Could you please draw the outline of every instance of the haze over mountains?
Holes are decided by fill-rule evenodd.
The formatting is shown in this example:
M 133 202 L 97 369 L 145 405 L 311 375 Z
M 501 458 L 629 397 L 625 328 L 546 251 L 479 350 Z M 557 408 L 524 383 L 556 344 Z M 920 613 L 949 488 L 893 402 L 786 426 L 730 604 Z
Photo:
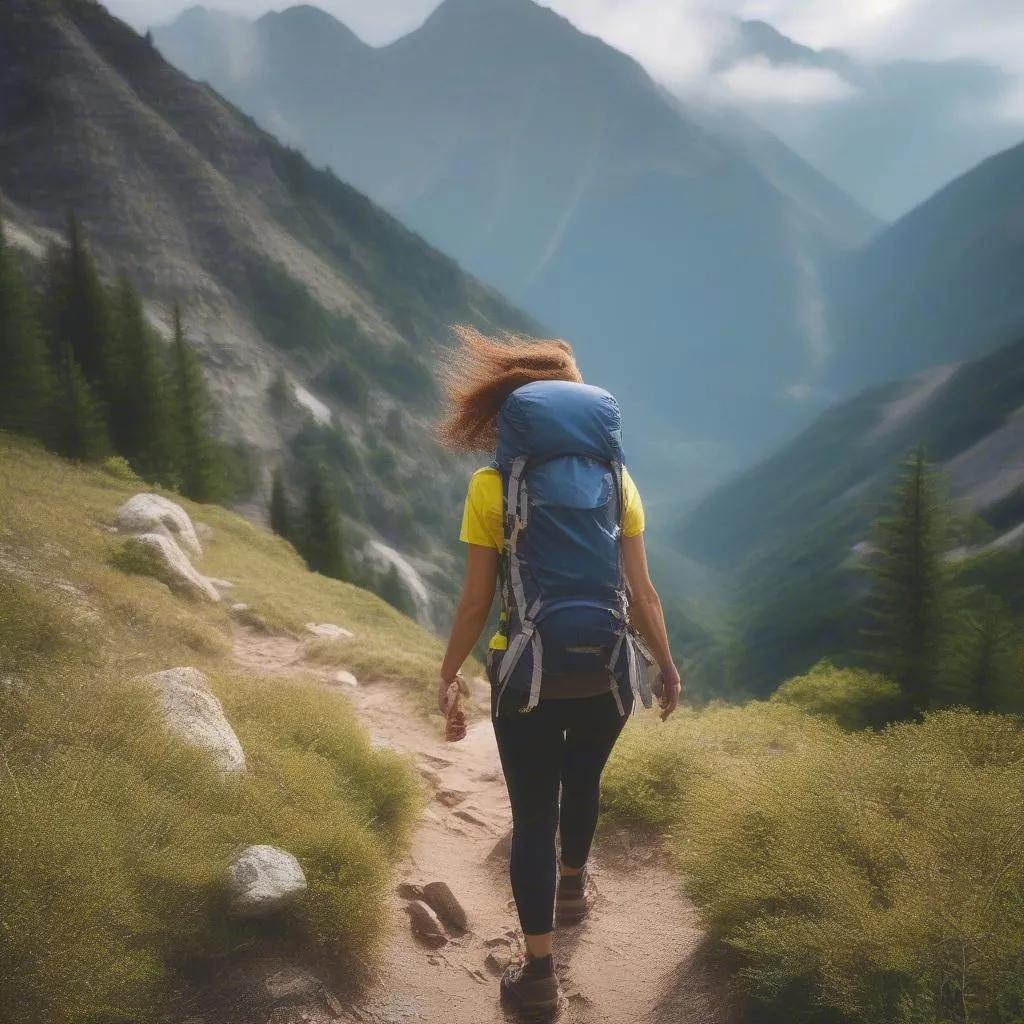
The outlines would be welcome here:
M 419 30 L 382 49 L 371 49 L 327 15 L 307 6 L 269 15 L 252 27 L 197 9 L 157 35 L 158 46 L 192 75 L 205 77 L 241 107 L 370 194 L 434 243 L 521 304 L 550 329 L 575 343 L 588 377 L 614 387 L 627 412 L 634 463 L 650 483 L 677 472 L 696 487 L 790 433 L 807 420 L 827 350 L 819 279 L 825 265 L 870 236 L 878 224 L 848 197 L 753 124 L 737 119 L 717 128 L 666 93 L 634 61 L 528 0 L 446 0 Z

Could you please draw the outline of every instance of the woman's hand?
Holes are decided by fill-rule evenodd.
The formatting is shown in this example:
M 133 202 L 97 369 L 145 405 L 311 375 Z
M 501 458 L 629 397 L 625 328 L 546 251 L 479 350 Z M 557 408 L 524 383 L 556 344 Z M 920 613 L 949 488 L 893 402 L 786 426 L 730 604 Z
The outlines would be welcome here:
M 465 738 L 467 729 L 466 716 L 462 697 L 469 693 L 469 688 L 461 675 L 457 675 L 454 679 L 446 680 L 443 675 L 439 682 L 438 697 L 438 706 L 446 721 L 446 741 L 451 742 L 457 742 Z
M 670 663 L 669 667 L 661 671 L 663 687 L 659 702 L 661 713 L 660 717 L 662 722 L 666 721 L 677 708 L 681 689 L 681 677 L 675 665 Z

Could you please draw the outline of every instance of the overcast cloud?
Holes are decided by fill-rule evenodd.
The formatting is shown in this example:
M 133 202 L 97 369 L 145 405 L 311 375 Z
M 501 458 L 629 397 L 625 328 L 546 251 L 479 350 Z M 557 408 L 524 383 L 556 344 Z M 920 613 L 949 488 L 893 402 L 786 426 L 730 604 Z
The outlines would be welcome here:
M 540 0 L 588 32 L 601 37 L 640 60 L 654 76 L 674 87 L 701 86 L 719 88 L 740 97 L 783 103 L 831 102 L 849 94 L 849 84 L 830 72 L 795 68 L 774 68 L 763 62 L 751 62 L 713 79 L 708 74 L 709 65 L 722 41 L 722 25 L 704 14 L 708 8 L 766 21 L 810 47 L 841 47 L 867 60 L 906 57 L 928 59 L 977 58 L 1014 74 L 1020 84 L 1003 98 L 991 115 L 1024 119 L 1024 0 L 708 0 L 703 5 L 694 0 Z M 416 28 L 437 4 L 437 0 L 310 0 L 339 17 L 368 42 L 382 44 Z M 139 27 L 168 20 L 196 0 L 107 0 L 112 9 Z M 210 6 L 250 15 L 290 5 L 286 0 L 203 0 Z

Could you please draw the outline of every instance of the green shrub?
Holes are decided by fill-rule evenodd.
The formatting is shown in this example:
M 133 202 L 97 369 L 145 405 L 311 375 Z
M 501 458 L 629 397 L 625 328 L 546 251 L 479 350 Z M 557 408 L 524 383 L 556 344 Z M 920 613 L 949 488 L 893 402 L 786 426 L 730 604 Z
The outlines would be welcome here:
M 1024 732 L 1011 718 L 951 710 L 880 732 L 846 733 L 830 722 L 782 703 L 684 713 L 666 725 L 630 728 L 609 767 L 604 795 L 610 811 L 662 827 L 710 936 L 733 954 L 738 986 L 763 1007 L 756 1019 L 821 1024 L 967 1024 L 1016 1024 L 1024 1018 Z
M 105 459 L 101 464 L 102 470 L 112 477 L 118 480 L 128 482 L 138 482 L 140 478 L 125 458 L 121 456 L 112 456 Z
M 165 564 L 159 558 L 152 549 L 135 538 L 130 537 L 111 547 L 108 560 L 111 566 L 126 574 L 153 578 L 165 583 L 170 582 Z
M 859 669 L 836 667 L 825 659 L 805 675 L 786 681 L 772 697 L 772 701 L 790 704 L 810 714 L 827 717 L 848 730 L 882 727 L 900 716 L 902 706 L 900 689 L 897 685 L 879 674 Z

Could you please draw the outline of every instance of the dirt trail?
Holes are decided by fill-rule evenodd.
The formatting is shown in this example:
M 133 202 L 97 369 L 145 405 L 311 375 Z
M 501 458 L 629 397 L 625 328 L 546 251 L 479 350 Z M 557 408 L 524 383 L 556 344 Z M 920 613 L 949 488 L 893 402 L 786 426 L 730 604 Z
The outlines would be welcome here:
M 482 686 L 474 696 L 485 714 L 471 724 L 465 741 L 450 745 L 389 685 L 372 683 L 338 688 L 353 703 L 376 744 L 411 753 L 434 794 L 421 819 L 398 880 L 414 883 L 447 882 L 469 915 L 469 931 L 436 950 L 413 935 L 403 900 L 396 891 L 391 897 L 392 927 L 389 948 L 359 1004 L 347 1010 L 356 1021 L 389 1024 L 422 1021 L 443 1024 L 485 1024 L 507 1020 L 498 1005 L 497 970 L 487 965 L 488 955 L 511 952 L 500 940 L 514 937 L 517 924 L 507 874 L 509 807 Z M 702 938 L 692 906 L 682 896 L 678 882 L 649 838 L 622 833 L 601 835 L 591 864 L 599 898 L 588 922 L 556 932 L 555 960 L 567 999 L 561 1019 L 569 1024 L 627 1024 L 631 1023 L 730 1024 L 735 1020 L 723 995 L 724 987 L 705 962 Z M 333 673 L 302 663 L 302 646 L 290 640 L 240 633 L 235 656 L 246 667 L 274 674 L 314 673 L 327 680 Z

